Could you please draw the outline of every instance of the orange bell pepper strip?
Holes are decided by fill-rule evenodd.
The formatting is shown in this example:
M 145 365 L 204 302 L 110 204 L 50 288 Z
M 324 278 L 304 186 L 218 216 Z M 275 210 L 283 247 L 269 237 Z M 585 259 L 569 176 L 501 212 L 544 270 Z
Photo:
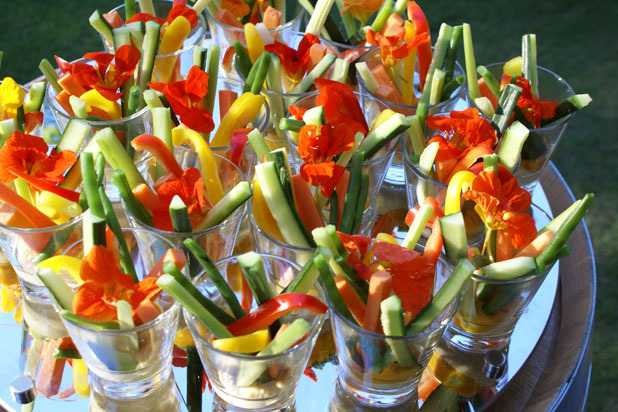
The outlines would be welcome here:
M 365 316 L 363 320 L 362 327 L 366 330 L 377 333 L 380 322 L 380 303 L 389 296 L 392 288 L 392 279 L 390 273 L 379 271 L 372 274 L 369 283 L 369 291 L 366 308 Z
M 174 157 L 171 151 L 160 138 L 152 135 L 143 134 L 134 138 L 131 142 L 131 146 L 138 151 L 149 151 L 156 159 L 158 164 L 159 164 L 168 172 L 173 174 L 176 178 L 180 178 L 183 174 L 183 170 Z
M 50 218 L 35 207 L 4 184 L 0 184 L 0 201 L 8 204 L 18 209 L 31 224 L 36 228 L 40 228 L 51 227 L 56 225 Z
M 445 183 L 449 183 L 450 181 L 457 172 L 467 170 L 480 158 L 486 155 L 494 154 L 493 149 L 487 145 L 481 144 L 470 149 L 466 155 L 460 159 L 451 172 L 447 179 Z
M 432 225 L 432 232 L 426 243 L 425 248 L 423 255 L 425 257 L 433 263 L 437 263 L 439 257 L 443 246 L 443 241 L 439 219 L 435 219 Z
M 340 294 L 346 305 L 355 319 L 360 325 L 364 321 L 366 310 L 365 306 L 359 297 L 354 290 L 346 280 L 340 275 L 335 276 L 335 284 Z
M 423 90 L 427 73 L 429 69 L 432 60 L 431 39 L 429 41 L 417 46 L 418 68 L 421 90 Z M 410 1 L 407 5 L 408 16 L 410 17 L 414 25 L 416 36 L 426 33 L 430 37 L 429 25 L 425 15 L 419 5 L 414 1 Z

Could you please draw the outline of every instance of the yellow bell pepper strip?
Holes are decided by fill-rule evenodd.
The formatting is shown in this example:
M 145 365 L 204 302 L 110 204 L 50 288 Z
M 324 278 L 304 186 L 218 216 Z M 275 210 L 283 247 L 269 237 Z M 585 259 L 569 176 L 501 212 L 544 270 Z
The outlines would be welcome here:
M 39 268 L 47 268 L 53 270 L 56 274 L 61 274 L 61 272 L 65 271 L 80 284 L 84 283 L 80 275 L 80 269 L 82 261 L 75 257 L 63 255 L 56 255 L 58 256 L 53 256 L 38 263 L 37 266 Z
M 410 54 L 403 59 L 403 67 L 402 96 L 406 105 L 413 105 L 415 100 L 414 87 L 414 77 L 416 58 L 416 47 L 410 53 Z M 416 34 L 413 22 L 405 21 L 405 42 L 409 43 L 413 41 Z
M 386 242 L 390 244 L 399 245 L 399 242 L 392 236 L 388 234 L 384 233 L 379 233 L 376 237 L 375 241 L 382 241 Z
M 142 134 L 134 138 L 131 142 L 131 146 L 137 151 L 147 151 L 153 155 L 156 159 L 157 163 L 161 165 L 168 173 L 172 173 L 176 178 L 180 178 L 183 174 L 183 170 L 174 157 L 172 152 L 166 145 L 164 141 L 156 136 L 146 134 Z
M 263 194 L 258 180 L 254 178 L 253 201 L 253 211 L 256 221 L 261 229 L 269 235 L 282 242 L 285 242 L 277 224 L 269 209 Z
M 264 52 L 264 46 L 263 41 L 256 27 L 252 23 L 248 23 L 244 25 L 244 32 L 246 40 L 247 45 L 248 53 L 253 64 L 257 60 L 260 55 Z
M 219 148 L 229 146 L 233 131 L 237 129 L 243 128 L 253 121 L 258 114 L 264 103 L 265 97 L 259 94 L 257 95 L 250 92 L 246 92 L 235 100 L 222 120 L 220 125 L 215 135 L 210 143 L 210 147 Z
M 86 367 L 85 362 L 81 359 L 72 359 L 73 377 L 73 384 L 76 395 L 82 397 L 86 397 L 90 395 L 90 386 L 88 383 L 88 371 Z
M 293 310 L 298 310 L 303 309 L 308 311 L 313 314 L 322 314 L 326 312 L 327 308 L 320 300 L 315 297 L 309 295 L 298 293 L 283 293 L 272 298 L 261 305 L 257 309 L 227 326 L 228 331 L 235 336 L 246 335 L 265 328 L 269 326 L 283 315 Z
M 174 19 L 165 32 L 162 38 L 157 54 L 160 56 L 174 53 L 182 48 L 183 43 L 191 31 L 191 23 L 183 16 L 179 16 Z M 173 71 L 178 56 L 169 56 L 167 57 L 159 57 L 155 59 L 155 64 L 154 69 L 156 73 L 160 77 L 160 81 L 166 83 L 171 83 Z
M 104 97 L 95 89 L 91 89 L 84 93 L 79 97 L 86 105 L 86 110 L 90 113 L 91 107 L 95 107 L 103 111 L 108 114 L 111 119 L 118 119 L 122 118 L 122 113 L 121 106 L 117 102 L 113 102 L 109 100 Z
M 222 185 L 218 174 L 217 163 L 208 144 L 199 133 L 191 129 L 181 127 L 177 127 L 172 130 L 173 143 L 176 145 L 187 144 L 191 146 L 196 152 L 200 161 L 203 182 L 205 187 L 206 195 L 211 204 L 214 205 L 224 196 Z
M 445 214 L 447 215 L 459 212 L 461 209 L 461 196 L 462 192 L 466 191 L 470 188 L 475 176 L 471 171 L 461 171 L 456 173 L 450 181 L 447 190 L 445 205 Z
M 222 350 L 227 352 L 242 353 L 247 354 L 259 352 L 265 348 L 271 340 L 268 327 L 246 335 L 244 335 L 231 338 L 218 339 L 213 341 L 212 344 L 216 349 Z
M 522 60 L 523 62 L 522 56 L 518 56 L 513 58 L 504 64 L 503 69 L 504 74 L 509 76 L 514 77 L 521 75 L 522 71 Z

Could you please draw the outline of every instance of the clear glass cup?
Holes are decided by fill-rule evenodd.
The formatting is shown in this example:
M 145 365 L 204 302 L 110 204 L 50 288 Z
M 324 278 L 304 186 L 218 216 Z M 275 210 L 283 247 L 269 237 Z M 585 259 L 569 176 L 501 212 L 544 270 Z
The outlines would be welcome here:
M 234 41 L 238 41 L 246 46 L 246 41 L 244 33 L 244 27 L 240 28 L 232 26 L 222 22 L 215 17 L 207 7 L 205 11 L 208 24 L 213 38 L 215 42 L 220 48 L 222 57 L 226 54 Z M 271 34 L 278 40 L 279 36 L 291 31 L 299 31 L 305 12 L 304 8 L 297 2 L 286 2 L 286 9 L 282 19 L 284 23 L 273 29 L 268 29 Z M 225 71 L 225 69 L 222 74 L 227 77 L 236 78 L 236 70 Z
M 448 99 L 435 105 L 428 105 L 426 108 L 426 114 L 435 114 L 441 112 L 449 112 L 454 109 L 462 110 L 470 105 L 466 101 L 467 91 L 467 87 L 465 82 L 454 90 Z M 417 106 L 415 105 L 405 105 L 392 102 L 369 91 L 368 87 L 361 76 L 357 76 L 359 90 L 386 105 L 389 109 L 407 116 L 415 115 Z M 386 181 L 391 184 L 396 185 L 401 185 L 405 184 L 402 158 L 402 154 L 398 151 L 395 156 L 386 176 Z M 381 61 L 380 48 L 370 51 L 364 55 L 362 60 L 367 63 L 370 68 Z M 416 70 L 414 75 L 415 95 L 420 97 L 420 78 Z M 455 77 L 465 73 L 460 64 L 456 62 L 453 76 Z
M 203 248 L 214 261 L 231 255 L 234 247 L 240 224 L 246 212 L 246 203 L 242 205 L 223 222 L 211 228 L 189 233 L 185 232 L 170 232 L 158 229 L 142 222 L 134 216 L 122 201 L 122 206 L 126 214 L 131 227 L 143 229 L 166 239 L 175 247 L 183 247 L 182 243 L 186 238 L 191 238 Z M 228 192 L 238 183 L 244 180 L 244 176 L 237 166 L 221 156 L 214 154 L 215 158 L 219 161 L 219 173 L 224 193 Z M 174 150 L 175 157 L 183 170 L 192 167 L 200 168 L 199 159 L 195 151 L 178 146 Z M 149 157 L 137 166 L 148 184 L 151 188 L 155 180 L 156 163 L 153 157 Z M 197 269 L 189 253 L 191 274 L 195 276 Z
M 399 139 L 395 137 L 383 147 L 370 159 L 366 160 L 363 164 L 363 173 L 369 174 L 369 198 L 376 198 L 384 180 L 388 169 L 391 163 L 395 152 L 399 144 Z M 360 92 L 354 92 L 359 101 L 369 128 L 379 114 L 386 108 L 384 104 L 375 100 Z M 287 132 L 288 144 L 288 158 L 293 172 L 299 173 L 301 165 L 304 163 L 298 152 L 295 134 Z M 317 92 L 304 97 L 294 105 L 308 109 L 316 106 Z M 348 164 L 348 170 L 352 165 Z
M 243 93 L 244 83 L 237 80 L 219 77 L 217 81 L 217 92 L 213 106 L 213 111 L 212 115 L 215 128 L 210 134 L 211 139 L 215 136 L 222 119 L 220 111 L 219 98 L 219 91 L 225 90 L 235 92 L 240 97 Z M 253 178 L 254 168 L 257 163 L 257 158 L 254 151 L 250 146 L 248 140 L 241 155 L 238 166 L 242 172 L 249 179 Z M 264 135 L 271 126 L 270 118 L 271 114 L 269 103 L 267 99 L 263 105 L 258 114 L 246 127 L 248 128 L 252 127 L 256 128 Z M 210 147 L 213 152 L 229 159 L 230 155 L 231 145 L 219 147 Z
M 289 313 L 286 322 L 290 322 L 295 319 L 303 318 L 312 324 L 306 340 L 282 353 L 260 357 L 223 351 L 215 348 L 211 344 L 213 337 L 193 315 L 184 309 L 184 315 L 193 337 L 205 370 L 215 392 L 218 403 L 227 411 L 258 411 L 293 410 L 294 398 L 298 381 L 307 365 L 308 360 L 324 320 L 324 315 L 316 315 L 303 311 L 294 311 Z M 276 256 L 262 254 L 269 280 L 280 291 L 300 270 L 299 266 L 289 260 Z M 203 275 L 194 280 L 194 284 L 209 298 L 225 306 L 225 303 L 207 275 Z M 217 269 L 229 279 L 232 273 L 240 272 L 236 255 L 216 262 Z M 320 287 L 314 289 L 320 299 L 325 299 Z M 254 376 L 248 377 L 249 373 Z
M 408 402 L 415 403 L 417 396 L 417 387 L 424 369 L 429 361 L 440 338 L 455 312 L 459 300 L 457 297 L 426 330 L 418 334 L 403 337 L 387 336 L 365 330 L 342 316 L 328 299 L 332 327 L 337 347 L 338 363 L 338 381 L 343 391 L 356 400 L 371 407 L 396 407 Z M 434 293 L 442 287 L 454 269 L 442 257 L 437 262 L 434 286 Z M 389 355 L 391 345 L 396 342 L 409 350 L 415 361 L 409 365 L 402 365 Z
M 453 320 L 445 333 L 445 338 L 454 346 L 464 351 L 473 352 L 484 352 L 495 349 L 501 349 L 507 346 L 516 324 L 554 264 L 544 272 L 534 276 L 528 276 L 507 280 L 498 280 L 488 278 L 475 274 L 462 291 L 460 304 Z M 533 204 L 529 212 L 532 216 L 538 231 L 551 221 L 550 216 L 544 211 Z
M 531 193 L 536 186 L 543 170 L 547 165 L 562 136 L 570 120 L 576 113 L 571 113 L 556 123 L 545 127 L 530 129 L 530 133 L 522 149 L 520 162 L 514 173 L 520 186 Z M 570 86 L 563 78 L 549 70 L 538 66 L 538 79 L 539 95 L 541 99 L 545 100 L 561 102 L 575 94 Z M 504 62 L 487 65 L 486 67 L 497 79 L 501 79 Z
M 178 321 L 179 304 L 163 292 L 155 302 L 162 310 L 162 314 L 152 321 L 132 328 L 114 329 L 102 329 L 94 328 L 63 318 L 65 326 L 87 367 L 90 373 L 91 384 L 94 390 L 104 397 L 118 400 L 143 397 L 163 384 L 171 374 L 172 349 Z M 123 233 L 127 242 L 130 254 L 133 258 L 138 279 L 142 280 L 168 249 L 174 247 L 167 239 L 151 231 L 137 229 L 123 228 Z M 74 243 L 66 252 L 66 255 L 83 258 L 83 240 Z
M 201 14 L 198 14 L 198 18 L 197 25 L 191 29 L 189 34 L 182 44 L 182 48 L 173 53 L 162 55 L 157 54 L 155 58 L 155 64 L 153 70 L 153 81 L 166 83 L 185 79 L 190 69 L 193 65 L 193 60 L 192 51 L 195 46 L 202 46 L 204 40 L 207 36 L 207 29 L 206 22 Z M 166 18 L 173 5 L 173 0 L 152 0 L 156 16 Z M 110 13 L 117 12 L 124 20 L 125 14 L 125 5 L 121 4 L 110 11 Z M 105 51 L 109 53 L 114 53 L 114 49 L 107 41 L 104 37 L 100 35 Z M 140 4 L 136 0 L 136 13 L 141 11 Z M 174 67 L 171 70 L 164 67 Z
M 302 266 L 311 258 L 315 250 L 314 248 L 308 248 L 292 245 L 278 240 L 262 228 L 257 221 L 253 212 L 253 201 L 249 200 L 248 214 L 252 232 L 254 245 L 257 251 L 283 257 L 297 263 Z M 375 198 L 370 198 L 364 211 L 361 225 L 360 235 L 365 236 L 369 236 L 377 215 L 377 210 Z

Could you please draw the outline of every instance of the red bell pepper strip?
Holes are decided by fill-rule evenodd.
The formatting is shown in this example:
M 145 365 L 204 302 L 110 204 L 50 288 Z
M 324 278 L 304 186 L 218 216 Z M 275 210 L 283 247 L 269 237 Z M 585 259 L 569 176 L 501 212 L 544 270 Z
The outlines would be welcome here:
M 51 227 L 56 225 L 52 220 L 27 201 L 5 185 L 0 183 L 0 202 L 6 203 L 18 209 L 31 224 L 33 227 L 38 228 Z
M 246 143 L 248 139 L 248 133 L 254 129 L 248 128 L 244 128 L 242 129 L 237 129 L 233 131 L 232 136 L 230 143 L 231 146 L 230 151 L 230 161 L 237 166 L 239 166 L 243 151 L 245 147 Z
M 168 172 L 172 173 L 176 178 L 180 178 L 183 174 L 183 170 L 174 157 L 171 151 L 160 138 L 152 135 L 143 134 L 134 138 L 131 142 L 131 146 L 138 151 L 148 151 L 154 156 L 159 164 Z
M 421 91 L 423 90 L 427 73 L 429 69 L 432 60 L 431 39 L 427 42 L 423 43 L 417 47 L 418 67 Z M 429 25 L 425 15 L 419 5 L 414 1 L 410 1 L 407 5 L 408 16 L 413 21 L 416 37 L 425 32 L 430 37 Z
M 470 149 L 467 154 L 462 157 L 455 166 L 448 177 L 445 183 L 449 182 L 457 172 L 464 170 L 468 170 L 478 159 L 490 154 L 494 154 L 493 149 L 487 145 L 481 144 Z
M 249 334 L 269 326 L 284 314 L 294 310 L 304 309 L 314 314 L 321 314 L 325 313 L 327 309 L 326 305 L 316 298 L 309 295 L 298 293 L 285 293 L 276 296 L 259 306 L 256 310 L 227 326 L 228 331 L 235 336 L 239 336 Z
M 426 243 L 424 253 L 422 255 L 433 263 L 436 264 L 440 255 L 443 245 L 443 241 L 439 219 L 435 219 L 432 225 L 432 232 L 428 239 Z
M 242 285 L 242 289 L 241 306 L 244 311 L 248 313 L 251 308 L 253 300 L 253 295 L 249 285 L 244 275 L 241 272 Z
M 19 170 L 13 168 L 9 168 L 8 171 L 12 174 L 16 176 L 21 178 L 30 184 L 38 189 L 50 192 L 75 203 L 79 202 L 79 193 L 64 188 L 50 183 L 42 179 L 30 175 Z

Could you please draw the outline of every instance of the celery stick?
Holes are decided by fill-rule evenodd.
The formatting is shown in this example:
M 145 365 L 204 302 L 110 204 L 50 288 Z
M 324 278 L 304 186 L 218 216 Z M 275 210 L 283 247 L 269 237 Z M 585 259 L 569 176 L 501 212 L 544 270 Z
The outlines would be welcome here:
M 469 95 L 472 100 L 481 97 L 476 75 L 476 66 L 470 25 L 467 23 L 463 23 L 463 35 L 464 45 L 465 63 L 468 87 Z
M 425 82 L 425 86 L 421 94 L 420 100 L 426 104 L 430 104 L 430 94 L 432 93 L 433 85 L 433 78 L 435 70 L 440 69 L 443 67 L 447 52 L 449 47 L 452 31 L 452 27 L 446 23 L 442 23 L 440 29 L 438 38 L 435 45 L 431 63 L 426 76 Z M 442 96 L 439 93 L 437 97 Z
M 117 300 L 116 303 L 116 308 L 118 321 L 120 329 L 131 329 L 135 327 L 133 320 L 132 308 L 130 303 L 125 300 Z M 139 344 L 137 334 L 134 332 L 129 334 L 126 337 L 128 341 L 127 344 L 128 344 L 127 351 L 136 352 L 139 348 Z
M 202 13 L 204 9 L 208 7 L 210 9 L 209 10 L 215 6 L 214 1 L 210 0 L 196 0 L 192 7 L 193 9 L 198 15 Z M 215 15 L 217 11 L 215 7 L 213 15 Z
M 331 80 L 340 82 L 345 84 L 348 74 L 350 63 L 346 60 L 336 58 L 333 73 L 331 77 Z
M 319 276 L 319 272 L 313 261 L 313 257 L 305 264 L 301 270 L 285 288 L 281 292 L 281 294 L 286 293 L 308 293 L 311 288 L 313 287 Z M 317 251 L 313 254 L 317 253 Z
M 235 186 L 215 205 L 208 212 L 203 220 L 199 222 L 195 229 L 197 231 L 207 229 L 215 226 L 223 222 L 226 218 L 230 216 L 249 199 L 252 195 L 250 184 L 246 181 L 242 181 Z
M 492 122 L 497 131 L 498 137 L 501 137 L 505 131 L 511 116 L 511 115 L 515 109 L 518 99 L 522 91 L 521 88 L 512 84 L 507 84 L 503 91 L 499 100 L 498 106 L 494 115 L 492 118 Z
M 140 12 L 149 14 L 153 16 L 154 17 L 156 17 L 153 2 L 152 0 L 139 0 Z
M 27 201 L 32 204 L 34 204 L 32 196 L 28 182 L 23 179 L 19 177 L 17 177 L 14 181 L 16 193 Z
M 318 0 L 316 4 L 314 12 L 311 16 L 306 28 L 305 33 L 311 34 L 315 36 L 319 36 L 323 28 L 329 13 L 335 1 L 336 0 Z
M 442 100 L 444 101 L 449 99 L 454 91 L 463 84 L 465 80 L 465 76 L 463 75 L 459 75 L 452 79 L 444 86 L 442 94 Z
M 204 106 L 208 111 L 212 113 L 215 99 L 217 91 L 217 82 L 219 70 L 220 49 L 219 46 L 213 44 L 209 46 L 207 55 L 206 64 L 206 69 L 209 76 L 208 81 L 208 92 L 205 98 L 204 102 Z
M 423 131 L 420 125 L 419 119 L 417 115 L 415 115 L 408 118 L 409 124 L 408 133 L 414 154 L 419 155 L 423 152 L 426 144 L 426 139 Z
M 93 139 L 99 147 L 109 165 L 114 169 L 121 169 L 125 174 L 131 189 L 141 183 L 145 184 L 145 180 L 139 171 L 111 128 L 109 127 L 98 131 L 94 136 Z
M 392 0 L 384 0 L 382 4 L 381 8 L 379 9 L 375 18 L 370 28 L 376 32 L 380 32 L 383 28 L 388 18 L 391 14 L 391 11 L 393 7 L 393 3 Z
M 188 233 L 192 232 L 192 229 L 187 207 L 180 197 L 181 196 L 175 195 L 172 200 L 169 207 L 169 211 L 174 232 L 181 232 Z
M 97 32 L 101 34 L 110 45 L 113 45 L 112 29 L 108 22 L 105 20 L 99 10 L 95 10 L 89 18 L 89 23 Z
M 181 304 L 186 309 L 191 313 L 217 338 L 226 338 L 233 337 L 223 324 L 220 322 L 205 308 L 179 283 L 170 275 L 164 274 L 159 277 L 157 281 L 157 285 Z
M 431 87 L 431 91 L 429 97 L 429 105 L 436 105 L 440 103 L 442 95 L 442 89 L 443 91 L 445 77 L 446 75 L 444 71 L 440 69 L 436 69 L 433 74 Z
M 80 156 L 80 160 L 83 183 L 84 188 L 83 190 L 86 194 L 88 206 L 92 214 L 103 219 L 105 215 L 99 194 L 94 167 L 93 154 L 88 152 L 82 152 Z
M 427 146 L 420 156 L 418 168 L 420 173 L 421 173 L 429 178 L 439 147 L 439 142 L 433 142 Z M 417 199 L 417 204 L 422 206 L 427 196 L 427 188 L 426 181 L 420 178 L 416 189 Z
M 206 272 L 206 273 L 213 283 L 217 288 L 231 310 L 235 318 L 238 319 L 246 315 L 233 291 L 218 270 L 212 260 L 204 250 L 191 238 L 187 238 L 182 242 L 192 253 Z
M 374 93 L 377 88 L 378 88 L 378 84 L 375 78 L 369 69 L 367 63 L 363 61 L 364 62 L 359 62 L 355 64 L 356 69 L 358 75 L 360 75 L 366 86 L 369 92 Z
M 264 140 L 263 136 L 257 128 L 254 128 L 248 135 L 248 139 L 260 162 L 266 154 L 270 152 L 270 149 Z
M 271 58 L 267 73 L 266 80 L 268 90 L 274 92 L 268 99 L 269 106 L 271 110 L 271 116 L 275 126 L 279 126 L 279 121 L 285 117 L 285 103 L 282 95 L 283 91 L 281 79 L 281 69 L 280 58 L 274 54 Z M 275 131 L 279 139 L 285 140 L 285 134 L 279 127 L 275 127 Z
M 132 258 L 125 239 L 119 222 L 117 218 L 112 204 L 107 196 L 103 187 L 99 187 L 99 193 L 102 205 L 104 210 L 106 223 L 114 234 L 118 242 L 118 253 L 120 258 L 120 262 L 124 272 L 125 273 L 129 274 L 135 283 L 139 282 L 135 269 Z
M 419 102 L 417 106 L 417 109 L 415 113 L 419 121 L 419 124 L 423 132 L 426 126 L 425 118 L 427 114 L 427 108 L 425 103 L 423 102 Z
M 145 102 L 151 110 L 158 107 L 164 107 L 164 106 L 156 91 L 151 89 L 150 89 L 143 92 L 143 97 Z
M 434 208 L 428 204 L 423 203 L 420 208 L 402 243 L 402 246 L 413 251 L 423 231 L 426 226 L 429 219 L 434 212 Z
M 173 152 L 172 130 L 171 117 L 171 109 L 166 107 L 157 107 L 151 109 L 153 124 L 153 134 L 164 142 L 168 149 Z M 156 177 L 159 178 L 165 174 L 164 168 L 157 162 L 156 169 Z
M 54 69 L 50 62 L 46 59 L 42 59 L 39 65 L 40 70 L 46 79 L 56 92 L 56 93 L 60 93 L 63 89 L 57 81 L 59 77 L 57 73 Z
M 331 13 L 335 13 L 340 17 L 344 27 L 346 37 L 349 38 L 356 32 L 356 25 L 352 16 L 348 13 L 340 13 L 344 5 L 344 0 L 335 0 L 336 4 L 336 9 L 331 9 Z
M 76 118 L 82 119 L 86 119 L 88 116 L 86 106 L 84 102 L 78 97 L 72 94 L 69 98 L 69 102 L 74 114 Z
M 266 273 L 263 260 L 261 256 L 254 252 L 249 252 L 237 257 L 237 261 L 258 305 L 261 305 L 277 295 L 275 290 L 269 281 Z
M 40 112 L 44 100 L 46 85 L 46 81 L 37 81 L 30 86 L 29 91 L 24 101 L 24 109 L 25 113 Z
M 537 57 L 536 34 L 527 34 L 522 37 L 522 75 L 529 81 L 533 95 L 537 97 L 539 92 L 538 87 L 538 80 Z
M 125 21 L 131 18 L 135 13 L 136 9 L 134 0 L 125 0 Z

